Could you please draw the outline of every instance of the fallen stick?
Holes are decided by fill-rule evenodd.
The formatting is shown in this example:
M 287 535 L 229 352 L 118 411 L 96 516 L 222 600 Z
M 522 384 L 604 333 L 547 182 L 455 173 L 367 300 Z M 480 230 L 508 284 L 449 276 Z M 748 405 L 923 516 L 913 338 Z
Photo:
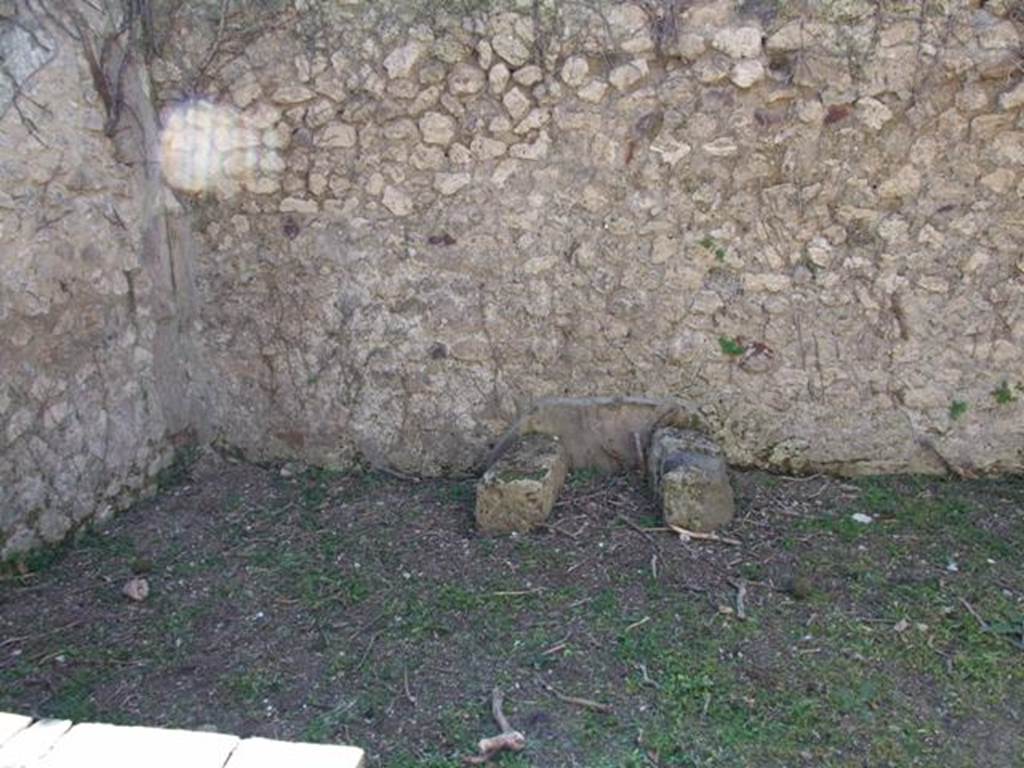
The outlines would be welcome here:
M 736 590 L 736 617 L 741 620 L 746 620 L 747 616 L 746 612 L 745 601 L 747 590 L 747 585 L 743 580 L 736 582 L 731 582 Z
M 485 764 L 503 751 L 522 751 L 526 746 L 526 738 L 523 733 L 513 730 L 502 709 L 503 701 L 503 695 L 499 688 L 495 687 L 492 691 L 492 714 L 501 732 L 496 736 L 482 739 L 477 743 L 480 754 L 464 758 L 464 763 L 471 765 Z
M 600 712 L 606 714 L 610 714 L 614 711 L 611 705 L 606 704 L 589 699 L 566 695 L 543 681 L 539 681 L 542 687 L 562 702 L 570 704 L 594 711 Z
M 651 531 L 671 531 L 679 535 L 682 540 L 694 539 L 704 541 L 710 541 L 724 544 L 732 546 L 741 546 L 743 543 L 736 539 L 719 536 L 718 534 L 693 531 L 672 524 L 668 524 L 667 528 L 645 529 Z

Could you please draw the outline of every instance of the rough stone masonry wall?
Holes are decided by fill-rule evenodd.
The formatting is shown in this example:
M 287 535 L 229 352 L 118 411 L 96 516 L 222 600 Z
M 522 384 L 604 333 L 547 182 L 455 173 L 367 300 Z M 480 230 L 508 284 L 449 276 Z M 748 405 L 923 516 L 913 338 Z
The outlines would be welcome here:
M 1008 2 L 845 2 L 429 3 L 350 2 L 285 4 L 277 24 L 238 47 L 199 102 L 171 113 L 178 167 L 213 121 L 222 151 L 197 215 L 203 336 L 216 383 L 212 412 L 225 438 L 258 457 L 293 456 L 342 465 L 357 455 L 408 470 L 433 472 L 470 466 L 527 405 L 543 396 L 625 394 L 680 398 L 696 407 L 733 462 L 780 468 L 858 472 L 1020 468 L 1024 431 L 1019 402 L 1024 340 L 1024 87 L 1021 83 L 1024 6 Z M 169 107 L 182 96 L 173 61 L 155 73 Z M 171 172 L 170 180 L 187 190 L 196 179 Z M 208 35 L 191 56 L 200 57 L 211 47 Z
M 138 96 L 138 73 L 133 69 L 124 72 L 125 112 L 133 112 L 112 140 L 105 135 L 106 119 L 78 41 L 37 15 L 15 13 L 10 3 L 0 3 L 0 493 L 0 560 L 42 542 L 56 542 L 85 519 L 106 515 L 135 499 L 170 461 L 176 447 L 201 434 L 200 398 L 189 378 L 193 367 L 183 334 L 188 328 L 188 276 L 173 248 L 181 222 L 164 216 L 164 193 L 158 171 L 143 162 L 145 134 L 156 137 L 152 112 Z
M 1024 6 L 1012 0 L 741 0 L 372 0 L 150 0 L 120 6 L 151 10 L 163 26 L 161 58 L 130 58 L 122 128 L 111 133 L 80 45 L 37 11 L 57 0 L 0 0 L 0 555 L 59 538 L 76 523 L 134 499 L 180 446 L 216 427 L 220 439 L 257 458 L 288 457 L 341 466 L 361 458 L 407 470 L 434 472 L 471 467 L 531 403 L 548 396 L 633 395 L 678 399 L 694 407 L 733 462 L 786 469 L 854 472 L 1018 469 L 1022 462 L 1024 128 L 1021 59 Z

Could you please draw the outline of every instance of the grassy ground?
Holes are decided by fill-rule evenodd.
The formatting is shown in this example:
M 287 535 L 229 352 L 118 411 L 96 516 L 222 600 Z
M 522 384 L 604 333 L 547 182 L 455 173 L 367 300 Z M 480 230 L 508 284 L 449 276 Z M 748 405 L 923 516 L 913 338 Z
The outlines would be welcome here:
M 726 532 L 741 544 L 684 543 L 657 528 L 656 510 L 634 479 L 574 475 L 547 531 L 523 537 L 481 538 L 472 530 L 472 483 L 453 481 L 404 482 L 381 474 L 340 474 L 225 464 L 207 456 L 153 500 L 60 550 L 34 557 L 26 574 L 9 574 L 0 581 L 0 709 L 71 718 L 210 729 L 280 738 L 353 743 L 367 748 L 374 766 L 453 768 L 496 728 L 490 717 L 490 690 L 503 687 L 509 719 L 529 738 L 526 752 L 501 758 L 503 766 L 1024 766 L 1024 510 L 1024 482 L 1020 478 L 963 482 L 902 478 L 844 481 L 737 473 L 738 519 Z M 143 603 L 130 603 L 120 591 L 134 573 L 148 578 L 152 592 Z M 584 698 L 610 706 L 609 714 L 564 701 L 557 694 Z M 746 620 L 736 616 L 736 592 L 746 585 Z

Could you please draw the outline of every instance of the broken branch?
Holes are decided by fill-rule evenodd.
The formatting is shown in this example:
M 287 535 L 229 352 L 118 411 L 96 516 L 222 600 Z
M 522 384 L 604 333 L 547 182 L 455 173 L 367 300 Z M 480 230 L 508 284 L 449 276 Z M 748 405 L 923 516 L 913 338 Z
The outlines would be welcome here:
M 464 763 L 471 765 L 477 765 L 484 764 L 503 751 L 522 751 L 526 746 L 526 736 L 520 732 L 513 730 L 502 709 L 503 701 L 503 695 L 499 688 L 495 687 L 492 691 L 492 714 L 501 732 L 498 736 L 481 739 L 478 743 L 479 754 L 465 758 Z
M 741 546 L 742 542 L 736 539 L 720 536 L 714 533 L 693 531 L 671 524 L 666 527 L 642 529 L 646 531 L 671 531 L 679 535 L 683 541 L 692 539 L 720 543 L 732 546 Z
M 611 705 L 606 704 L 589 699 L 566 695 L 545 682 L 539 681 L 542 687 L 562 702 L 570 704 L 594 711 L 606 714 L 610 714 L 614 711 Z
M 736 617 L 741 620 L 746 620 L 747 616 L 746 612 L 745 601 L 747 590 L 747 585 L 743 580 L 736 582 L 731 582 L 736 590 Z

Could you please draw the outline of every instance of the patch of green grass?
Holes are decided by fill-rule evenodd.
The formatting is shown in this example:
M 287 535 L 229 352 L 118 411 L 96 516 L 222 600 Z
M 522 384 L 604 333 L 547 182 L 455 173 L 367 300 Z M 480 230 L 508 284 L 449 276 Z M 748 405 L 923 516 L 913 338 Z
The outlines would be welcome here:
M 700 246 L 714 255 L 717 261 L 724 262 L 728 252 L 711 236 L 706 236 L 699 241 Z
M 450 503 L 462 506 L 472 505 L 475 501 L 475 483 L 470 481 L 450 481 L 443 485 L 439 494 L 439 499 L 444 502 Z
M 99 711 L 94 696 L 94 690 L 100 680 L 100 674 L 95 670 L 80 670 L 75 672 L 57 688 L 53 696 L 45 705 L 47 716 L 59 719 L 67 719 L 77 722 L 89 721 L 98 719 Z
M 991 392 L 997 404 L 1004 405 L 1011 404 L 1017 400 L 1016 396 L 1006 380 L 1005 380 L 1000 383 L 1000 385 Z
M 273 694 L 280 690 L 282 686 L 282 681 L 279 675 L 274 671 L 265 669 L 244 669 L 244 670 L 226 675 L 222 679 L 222 684 L 233 699 L 244 706 L 251 708 L 257 707 Z
M 567 479 L 566 485 L 571 489 L 579 489 L 588 487 L 605 477 L 605 473 L 599 469 L 591 467 L 583 467 L 571 471 Z
M 719 344 L 722 352 L 727 356 L 736 357 L 742 356 L 746 351 L 746 347 L 736 339 L 728 336 L 721 336 L 719 339 Z
M 949 410 L 949 416 L 951 420 L 958 420 L 967 413 L 969 407 L 967 402 L 958 400 L 953 400 L 950 405 Z

